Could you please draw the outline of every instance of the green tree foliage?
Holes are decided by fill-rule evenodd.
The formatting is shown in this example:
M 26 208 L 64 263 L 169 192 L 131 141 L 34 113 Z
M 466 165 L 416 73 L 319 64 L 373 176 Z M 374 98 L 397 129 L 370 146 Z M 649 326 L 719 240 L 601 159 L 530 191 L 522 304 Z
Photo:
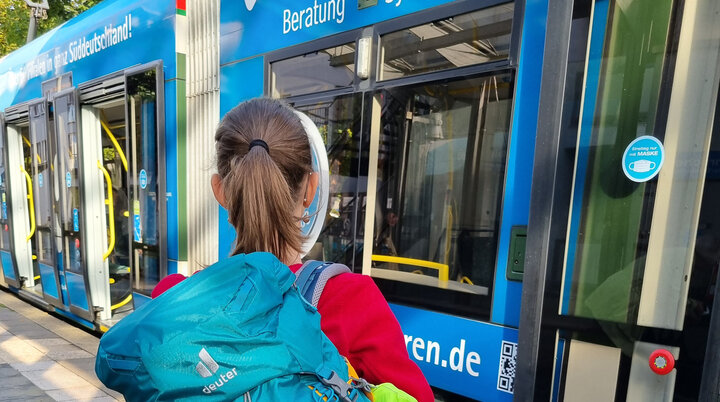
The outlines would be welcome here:
M 25 44 L 28 30 L 30 11 L 24 0 L 0 0 L 0 56 L 9 53 Z M 45 20 L 38 20 L 36 37 L 37 37 L 88 9 L 103 0 L 47 0 L 50 8 L 47 12 L 48 18 Z M 35 0 L 35 2 L 40 2 L 40 0 Z

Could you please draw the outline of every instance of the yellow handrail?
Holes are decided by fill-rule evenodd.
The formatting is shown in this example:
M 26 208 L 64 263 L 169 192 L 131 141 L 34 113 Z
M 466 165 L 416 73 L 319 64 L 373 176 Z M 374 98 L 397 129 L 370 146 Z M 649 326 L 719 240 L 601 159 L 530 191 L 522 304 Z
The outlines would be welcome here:
M 131 294 L 122 301 L 116 304 L 111 306 L 111 310 L 114 310 L 127 304 L 132 300 L 132 294 Z
M 122 162 L 123 166 L 126 172 L 128 169 L 127 164 L 127 160 L 123 151 L 116 139 L 109 128 L 105 122 L 101 120 L 100 123 L 116 149 L 117 150 Z
M 30 218 L 30 227 L 31 225 L 30 234 L 26 237 L 26 241 L 29 241 L 33 236 L 35 232 L 36 228 L 35 216 L 34 207 L 34 201 L 32 187 L 32 181 L 30 176 L 21 163 L 21 170 L 24 174 L 26 179 L 27 189 L 27 199 L 29 200 Z
M 107 198 L 104 203 L 108 206 L 109 217 L 108 221 L 110 236 L 109 244 L 107 249 L 103 255 L 103 260 L 106 260 L 112 252 L 114 248 L 115 244 L 114 208 L 112 189 L 112 182 L 109 173 L 98 159 L 97 164 L 98 168 L 102 171 L 104 176 L 107 183 Z
M 28 147 L 32 149 L 32 146 L 30 142 L 25 136 L 21 136 L 24 141 Z M 38 154 L 36 152 L 36 157 L 38 161 L 38 163 L 42 163 L 42 161 Z
M 403 257 L 380 255 L 372 255 L 371 260 L 373 261 L 395 263 L 399 264 L 417 266 L 427 268 L 439 270 L 438 279 L 445 281 L 449 281 L 449 265 L 428 261 Z

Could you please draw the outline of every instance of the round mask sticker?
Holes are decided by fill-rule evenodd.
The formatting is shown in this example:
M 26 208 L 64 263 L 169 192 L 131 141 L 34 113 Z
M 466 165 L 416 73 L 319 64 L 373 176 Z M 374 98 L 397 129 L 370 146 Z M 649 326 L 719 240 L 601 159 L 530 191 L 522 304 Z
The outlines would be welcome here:
M 142 169 L 139 174 L 139 183 L 141 188 L 144 189 L 147 187 L 147 174 L 145 170 L 143 169 Z
M 630 143 L 623 154 L 622 163 L 623 173 L 631 180 L 638 183 L 648 181 L 655 177 L 659 173 L 664 161 L 664 149 L 662 144 L 657 138 L 650 136 L 641 136 Z
M 329 173 L 327 153 L 325 147 L 322 137 L 315 124 L 309 117 L 300 112 L 296 111 L 308 136 L 311 150 L 313 174 L 319 174 L 318 186 L 311 204 L 306 209 L 303 214 L 303 219 L 301 222 L 301 229 L 305 239 L 302 248 L 302 256 L 306 255 L 316 242 L 322 230 L 325 218 L 329 193 Z

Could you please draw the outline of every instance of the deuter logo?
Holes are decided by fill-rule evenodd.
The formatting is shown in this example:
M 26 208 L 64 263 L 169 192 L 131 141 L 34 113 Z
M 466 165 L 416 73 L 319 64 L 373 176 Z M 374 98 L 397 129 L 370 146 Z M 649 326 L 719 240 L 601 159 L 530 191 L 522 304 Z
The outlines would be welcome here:
M 248 11 L 252 11 L 256 3 L 256 0 L 245 0 L 245 4 Z
M 196 370 L 203 378 L 211 377 L 218 370 L 219 366 L 206 350 L 204 347 L 200 352 L 199 355 L 201 362 L 197 363 Z
M 217 363 L 204 348 L 198 354 L 201 361 L 196 366 L 196 371 L 204 378 L 210 377 L 218 371 L 219 367 Z M 236 367 L 221 375 L 220 374 L 220 379 L 208 385 L 203 387 L 202 392 L 206 394 L 210 394 L 214 391 L 221 387 L 237 376 Z

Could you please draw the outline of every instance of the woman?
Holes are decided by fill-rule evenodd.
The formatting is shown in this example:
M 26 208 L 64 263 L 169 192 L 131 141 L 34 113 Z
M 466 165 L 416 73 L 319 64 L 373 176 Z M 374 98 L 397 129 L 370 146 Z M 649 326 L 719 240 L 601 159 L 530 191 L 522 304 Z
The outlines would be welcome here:
M 307 135 L 299 118 L 293 110 L 278 100 L 259 98 L 242 103 L 226 114 L 215 134 L 217 170 L 211 181 L 215 198 L 228 211 L 229 219 L 237 233 L 233 254 L 263 251 L 272 253 L 294 272 L 301 268 L 301 248 L 303 237 L 300 228 L 303 212 L 312 203 L 318 184 L 318 175 L 312 172 L 310 147 Z M 370 277 L 346 272 L 331 279 L 327 283 L 318 304 L 322 330 L 338 349 L 350 362 L 361 377 L 374 384 L 389 382 L 416 398 L 420 402 L 434 402 L 433 394 L 419 367 L 409 359 L 401 329 L 386 301 Z M 153 298 L 184 278 L 176 274 L 168 277 L 159 283 L 153 293 Z

